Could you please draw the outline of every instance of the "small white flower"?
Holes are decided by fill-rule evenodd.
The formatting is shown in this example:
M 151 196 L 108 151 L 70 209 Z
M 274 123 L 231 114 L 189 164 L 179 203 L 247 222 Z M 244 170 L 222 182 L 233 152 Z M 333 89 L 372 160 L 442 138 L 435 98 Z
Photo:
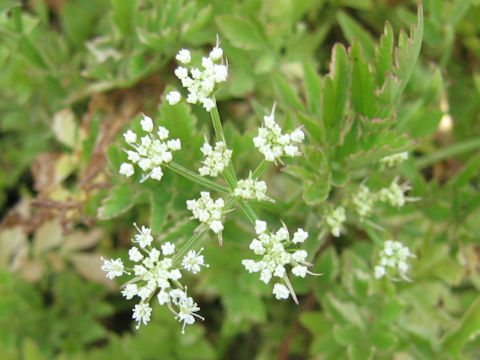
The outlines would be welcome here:
M 176 56 L 176 60 L 184 64 L 186 64 L 190 63 L 191 59 L 191 55 L 189 50 L 187 49 L 181 49 Z
M 181 94 L 177 91 L 170 91 L 166 96 L 166 100 L 168 101 L 169 105 L 175 105 L 179 103 L 181 99 Z
M 188 69 L 184 67 L 180 66 L 175 69 L 175 74 L 180 80 L 187 79 L 188 77 Z
M 292 260 L 296 261 L 297 262 L 304 262 L 308 254 L 305 250 L 298 250 L 292 254 Z
M 128 163 L 122 163 L 119 170 L 119 173 L 128 177 L 132 176 L 134 173 L 134 169 L 132 165 Z
M 274 286 L 273 291 L 273 295 L 274 293 L 275 297 L 277 300 L 286 299 L 288 298 L 290 293 L 288 289 L 285 285 L 278 283 L 277 282 Z
M 187 208 L 192 211 L 194 218 L 198 219 L 199 221 L 208 225 L 211 230 L 218 234 L 223 230 L 223 225 L 221 221 L 223 215 L 224 203 L 223 199 L 220 198 L 214 201 L 211 197 L 209 192 L 201 192 L 201 197 L 196 200 L 187 200 Z
M 147 269 L 142 265 L 135 265 L 133 269 L 135 275 L 137 276 L 141 276 L 147 273 Z
M 292 268 L 292 273 L 296 276 L 304 278 L 306 276 L 307 272 L 307 268 L 306 266 L 298 265 Z
M 101 267 L 103 271 L 107 272 L 106 276 L 108 279 L 112 279 L 116 277 L 123 276 L 121 275 L 125 272 L 124 270 L 124 266 L 122 260 L 119 258 L 115 259 L 107 260 L 102 257 L 103 258 L 101 258 L 104 263 Z
M 198 319 L 204 320 L 204 318 L 195 313 L 200 310 L 200 309 L 191 297 L 187 297 L 179 302 L 179 311 L 176 316 L 178 318 L 179 322 L 183 322 L 182 330 L 182 334 L 184 334 L 186 325 L 192 325 L 195 321 L 195 317 L 200 318 Z
M 221 60 L 221 59 L 223 55 L 223 49 L 217 46 L 213 48 L 210 53 L 209 56 L 213 61 L 217 61 Z
M 262 269 L 260 275 L 260 280 L 264 282 L 266 284 L 268 284 L 272 276 L 272 272 L 271 271 L 267 269 Z
M 123 134 L 124 137 L 126 142 L 130 144 L 135 143 L 137 139 L 137 135 L 131 130 L 129 130 Z
M 136 284 L 127 284 L 121 293 L 127 300 L 131 300 L 132 298 L 138 294 L 138 289 Z
M 384 188 L 379 191 L 378 196 L 380 201 L 386 202 L 395 207 L 400 207 L 404 206 L 407 201 L 412 201 L 419 200 L 416 198 L 410 198 L 405 196 L 404 192 L 406 192 L 412 188 L 406 183 L 399 185 L 396 177 L 393 181 L 388 188 Z
M 257 136 L 252 139 L 254 144 L 264 156 L 267 161 L 274 161 L 284 156 L 288 156 L 292 157 L 300 154 L 298 146 L 303 141 L 304 137 L 303 132 L 299 129 L 294 130 L 291 134 L 282 134 L 280 126 L 275 121 L 275 104 L 272 108 L 271 114 L 264 117 L 264 127 L 260 128 Z
M 308 237 L 308 232 L 304 231 L 303 229 L 299 228 L 294 234 L 292 241 L 295 244 L 299 243 L 303 243 Z
M 174 140 L 170 140 L 167 142 L 167 146 L 170 150 L 174 151 L 177 151 L 181 149 L 181 143 L 179 139 L 172 139 Z
M 261 201 L 270 199 L 266 195 L 267 187 L 265 181 L 255 181 L 250 177 L 246 179 L 239 180 L 233 194 L 234 196 L 239 197 L 245 200 L 254 200 Z
M 183 269 L 184 268 L 188 271 L 192 272 L 194 274 L 200 272 L 202 266 L 208 267 L 208 265 L 204 263 L 204 256 L 200 254 L 203 250 L 203 248 L 202 247 L 198 253 L 191 249 L 183 259 L 182 262 Z
M 403 153 L 399 153 L 384 157 L 380 159 L 380 163 L 387 166 L 388 167 L 393 167 L 402 163 L 406 160 L 407 160 L 409 156 L 408 152 L 401 152 Z
M 403 280 L 411 281 L 406 274 L 409 268 L 409 266 L 407 262 L 409 258 L 415 257 L 405 245 L 398 241 L 386 240 L 384 246 L 380 254 L 379 264 L 374 267 L 374 274 L 376 278 L 380 278 L 386 275 L 390 275 L 392 276 L 399 275 Z
M 343 224 L 346 219 L 345 210 L 343 207 L 337 207 L 327 214 L 326 218 L 326 222 L 329 227 L 331 232 L 333 236 L 338 237 L 340 236 L 340 232 L 342 224 Z
M 150 176 L 152 179 L 160 181 L 161 180 L 163 176 L 163 172 L 161 167 L 157 167 L 153 168 L 151 173 Z
M 224 142 L 216 142 L 214 149 L 206 140 L 200 150 L 204 154 L 205 158 L 202 162 L 203 166 L 199 170 L 200 176 L 210 176 L 215 177 L 222 172 L 229 165 L 232 154 L 232 150 L 229 150 Z
M 152 309 L 148 304 L 144 303 L 141 303 L 134 306 L 132 319 L 138 322 L 137 329 L 139 328 L 142 322 L 145 326 L 150 320 Z
M 258 263 L 253 260 L 249 259 L 245 259 L 243 260 L 242 261 L 242 265 L 244 265 L 244 266 L 249 273 L 259 272 L 260 271 L 260 267 L 259 263 Z
M 376 195 L 371 193 L 369 188 L 364 185 L 360 185 L 358 190 L 352 197 L 352 202 L 354 206 L 355 211 L 359 216 L 361 220 L 368 216 L 372 213 L 374 204 L 377 199 Z
M 175 251 L 175 245 L 170 242 L 167 242 L 161 246 L 162 251 L 165 256 L 167 256 L 172 255 Z
M 147 132 L 151 132 L 153 129 L 153 122 L 151 118 L 145 115 L 142 116 L 144 116 L 142 120 L 141 121 L 141 125 L 143 130 Z
M 132 261 L 136 262 L 140 261 L 143 257 L 142 253 L 135 247 L 131 247 L 128 253 L 129 255 L 129 259 Z
M 257 220 L 256 219 L 255 226 L 255 231 L 257 235 L 263 234 L 266 230 L 267 223 L 265 221 Z
M 158 294 L 157 297 L 158 300 L 160 305 L 163 305 L 169 302 L 170 301 L 170 297 L 169 294 L 162 289 Z
M 153 238 L 151 235 L 151 229 L 147 228 L 144 225 L 140 230 L 134 222 L 134 225 L 139 233 L 134 236 L 135 240 L 131 240 L 135 243 L 139 244 L 141 248 L 149 247 L 153 240 Z

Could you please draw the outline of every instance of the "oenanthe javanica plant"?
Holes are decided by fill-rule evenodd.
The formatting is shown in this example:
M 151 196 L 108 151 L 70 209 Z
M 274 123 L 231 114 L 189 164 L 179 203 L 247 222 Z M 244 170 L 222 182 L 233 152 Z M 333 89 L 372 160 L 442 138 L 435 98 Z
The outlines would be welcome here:
M 469 73 L 476 61 L 466 49 L 478 50 L 476 15 L 480 8 L 476 0 L 428 0 L 422 4 L 386 0 L 250 1 L 114 0 L 72 0 L 67 2 L 7 1 L 0 5 L 0 83 L 5 96 L 0 96 L 3 163 L 0 190 L 19 183 L 14 195 L 0 196 L 0 205 L 19 200 L 0 225 L 0 350 L 4 359 L 333 359 L 475 359 L 479 357 L 480 287 L 478 244 L 480 198 L 478 188 L 479 155 L 467 157 L 480 146 L 475 83 L 478 77 Z

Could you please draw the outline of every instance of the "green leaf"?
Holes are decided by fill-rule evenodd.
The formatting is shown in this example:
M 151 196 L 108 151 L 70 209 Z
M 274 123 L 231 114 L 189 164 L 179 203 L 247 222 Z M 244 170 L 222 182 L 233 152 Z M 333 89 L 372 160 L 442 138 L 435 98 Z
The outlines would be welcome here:
M 129 210 L 133 205 L 133 192 L 127 184 L 121 184 L 111 189 L 107 198 L 102 201 L 102 206 L 98 210 L 98 217 L 104 220 L 113 218 Z
M 281 103 L 288 105 L 292 108 L 296 110 L 300 110 L 300 111 L 304 110 L 304 107 L 298 96 L 295 92 L 292 86 L 290 86 L 284 78 L 278 74 L 274 74 L 274 78 L 275 86 L 277 92 L 281 99 Z
M 120 34 L 125 36 L 133 33 L 133 27 L 135 23 L 135 17 L 137 4 L 137 0 L 112 0 L 113 10 L 112 15 L 112 19 L 118 30 L 119 30 Z
M 474 339 L 480 334 L 480 297 L 477 297 L 463 315 L 457 328 L 446 334 L 442 342 L 442 349 L 443 349 L 453 355 L 458 355 L 465 343 Z
M 313 68 L 312 64 L 304 62 L 303 66 L 304 78 L 306 94 L 307 101 L 309 108 L 310 112 L 318 117 L 321 117 L 321 100 L 322 82 L 321 78 Z
M 353 64 L 352 75 L 352 85 L 351 89 L 352 93 L 352 101 L 354 110 L 359 114 L 372 119 L 376 114 L 375 81 L 373 75 L 370 71 L 369 66 L 363 59 L 361 53 L 358 41 L 354 41 L 350 51 L 350 58 Z
M 394 35 L 393 30 L 391 24 L 387 22 L 384 28 L 384 32 L 380 38 L 380 42 L 377 46 L 375 50 L 375 59 L 374 64 L 375 64 L 377 83 L 380 87 L 384 82 L 387 72 L 391 72 L 392 70 L 394 39 Z
M 163 192 L 155 191 L 150 194 L 151 214 L 151 218 L 150 222 L 153 235 L 159 233 L 162 226 L 165 222 L 169 209 L 171 203 L 174 196 L 173 191 L 169 191 Z
M 368 61 L 372 60 L 374 56 L 375 43 L 371 35 L 360 25 L 351 17 L 343 11 L 339 11 L 337 14 L 337 19 L 344 35 L 348 39 L 350 43 L 353 43 L 356 38 L 359 41 L 364 55 L 367 60 Z
M 328 178 L 317 178 L 317 180 L 313 182 L 304 182 L 303 187 L 304 185 L 303 192 L 303 198 L 306 203 L 310 206 L 320 204 L 326 200 L 330 191 L 331 186 L 330 182 Z
M 332 53 L 332 57 L 330 65 L 330 73 L 325 77 L 323 87 L 322 111 L 324 124 L 329 134 L 333 137 L 332 142 L 336 142 L 339 136 L 340 126 L 345 111 L 348 89 L 350 82 L 350 72 L 349 65 L 347 61 L 347 54 L 343 45 L 339 44 L 335 44 Z
M 260 30 L 252 23 L 247 19 L 234 15 L 221 15 L 216 17 L 217 24 L 223 36 L 229 40 L 235 46 L 248 50 L 268 50 L 269 48 L 268 40 Z
M 395 50 L 395 67 L 393 68 L 393 72 L 386 77 L 385 84 L 380 93 L 380 97 L 386 98 L 387 96 L 383 93 L 388 89 L 392 94 L 387 97 L 392 97 L 392 102 L 396 102 L 402 94 L 415 67 L 420 51 L 423 38 L 423 9 L 421 4 L 419 4 L 417 15 L 417 24 L 412 26 L 410 30 L 410 38 L 408 38 L 404 32 L 400 33 L 398 46 Z

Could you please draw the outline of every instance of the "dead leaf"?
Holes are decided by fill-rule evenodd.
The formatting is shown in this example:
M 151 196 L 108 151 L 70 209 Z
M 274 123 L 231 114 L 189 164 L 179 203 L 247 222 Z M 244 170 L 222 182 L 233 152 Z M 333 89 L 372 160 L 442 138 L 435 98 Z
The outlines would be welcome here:
M 82 276 L 89 280 L 105 284 L 105 285 L 111 289 L 115 289 L 116 287 L 115 282 L 106 278 L 106 274 L 101 268 L 103 263 L 101 259 L 101 255 L 97 253 L 78 253 L 71 256 L 70 259 L 78 272 Z

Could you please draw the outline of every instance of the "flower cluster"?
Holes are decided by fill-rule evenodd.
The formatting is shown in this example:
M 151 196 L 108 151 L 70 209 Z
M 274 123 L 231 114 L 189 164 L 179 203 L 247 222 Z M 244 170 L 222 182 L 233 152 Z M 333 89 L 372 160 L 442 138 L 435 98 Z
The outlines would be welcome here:
M 409 266 L 407 262 L 409 258 L 417 257 L 410 252 L 410 250 L 400 242 L 396 241 L 388 240 L 384 242 L 384 247 L 380 253 L 380 259 L 379 264 L 374 267 L 375 278 L 381 278 L 386 275 L 395 279 L 398 274 L 403 280 L 412 281 L 406 276 Z
M 260 272 L 260 280 L 268 284 L 273 276 L 283 280 L 274 284 L 273 293 L 277 299 L 287 299 L 290 293 L 295 300 L 296 298 L 287 276 L 286 265 L 290 264 L 292 274 L 299 277 L 305 277 L 307 273 L 312 274 L 307 267 L 311 265 L 306 261 L 307 253 L 305 250 L 299 250 L 294 247 L 295 244 L 302 243 L 308 238 L 308 233 L 301 229 L 296 230 L 291 240 L 288 230 L 285 226 L 279 229 L 275 234 L 268 231 L 266 222 L 258 220 L 256 221 L 255 230 L 258 238 L 253 239 L 250 245 L 250 249 L 257 255 L 263 256 L 260 260 L 244 259 L 242 263 L 248 272 L 253 273 Z
M 154 126 L 151 118 L 144 115 L 141 124 L 142 128 L 147 134 L 139 139 L 139 136 L 131 130 L 129 130 L 123 134 L 126 142 L 131 146 L 132 150 L 125 150 L 131 163 L 127 162 L 121 164 L 119 173 L 129 177 L 133 175 L 135 171 L 133 164 L 137 164 L 143 173 L 142 182 L 150 178 L 160 181 L 163 176 L 162 166 L 168 164 L 172 161 L 173 157 L 172 153 L 181 149 L 181 143 L 179 139 L 175 139 L 167 140 L 169 136 L 169 132 L 164 126 L 158 126 L 156 134 L 153 134 Z
M 209 111 L 216 106 L 215 100 L 213 95 L 219 84 L 226 81 L 228 74 L 228 66 L 224 64 L 223 57 L 223 51 L 219 44 L 218 40 L 216 45 L 211 51 L 208 57 L 202 57 L 201 68 L 190 66 L 192 60 L 190 51 L 186 49 L 181 49 L 175 58 L 183 65 L 176 68 L 175 74 L 182 84 L 182 86 L 188 90 L 187 102 L 193 104 L 201 103 L 206 110 Z M 175 90 L 167 94 L 166 98 L 170 105 L 176 105 L 181 99 L 181 94 Z
M 362 221 L 366 217 L 370 216 L 373 210 L 374 205 L 377 199 L 376 194 L 372 193 L 368 187 L 362 184 L 360 185 L 358 190 L 352 197 L 352 201 L 354 209 Z
M 207 224 L 212 231 L 217 234 L 221 232 L 223 229 L 222 219 L 224 207 L 224 202 L 222 198 L 218 198 L 215 202 L 211 197 L 209 192 L 201 192 L 201 197 L 196 200 L 187 200 L 187 206 L 188 210 L 192 211 L 195 218 L 201 222 Z
M 106 277 L 112 279 L 133 272 L 135 277 L 126 283 L 121 294 L 128 300 L 137 297 L 141 300 L 134 306 L 132 318 L 138 322 L 137 330 L 142 322 L 145 326 L 150 320 L 152 309 L 149 302 L 156 293 L 160 305 L 166 305 L 180 322 L 183 322 L 182 334 L 186 325 L 192 325 L 196 318 L 204 319 L 195 313 L 200 309 L 192 298 L 187 296 L 186 290 L 178 281 L 182 277 L 181 268 L 196 274 L 200 271 L 202 266 L 209 267 L 204 262 L 204 258 L 201 254 L 203 248 L 198 252 L 191 250 L 183 259 L 180 267 L 174 265 L 173 258 L 175 251 L 175 245 L 169 242 L 164 243 L 158 248 L 152 245 L 153 239 L 150 229 L 145 227 L 139 228 L 134 224 L 138 231 L 132 240 L 135 246 L 131 247 L 128 252 L 129 258 L 134 264 L 133 269 L 126 269 L 121 259 L 109 260 L 102 259 L 104 263 L 101 269 L 107 272 Z
M 237 186 L 234 190 L 233 195 L 240 198 L 244 200 L 255 200 L 259 201 L 270 200 L 270 198 L 266 195 L 267 187 L 266 183 L 263 181 L 257 181 L 249 177 L 250 178 L 240 180 L 237 182 Z
M 407 201 L 415 201 L 419 199 L 415 198 L 406 197 L 404 193 L 409 190 L 412 190 L 408 183 L 400 184 L 397 183 L 398 179 L 397 178 L 392 181 L 389 187 L 381 189 L 378 194 L 379 201 L 388 202 L 391 206 L 400 207 L 404 206 Z
M 393 167 L 398 165 L 404 162 L 404 161 L 408 159 L 408 152 L 401 152 L 403 153 L 399 153 L 384 157 L 380 159 L 380 163 L 388 167 Z
M 304 134 L 302 130 L 298 128 L 289 133 L 283 134 L 279 125 L 275 121 L 275 106 L 274 104 L 270 115 L 264 116 L 264 126 L 259 128 L 258 136 L 254 137 L 253 140 L 254 144 L 264 156 L 267 161 L 274 161 L 281 158 L 283 156 L 288 156 L 293 157 L 301 154 L 299 150 L 298 146 L 304 139 Z
M 204 154 L 205 158 L 203 161 L 203 166 L 199 170 L 200 175 L 205 176 L 210 176 L 215 177 L 225 169 L 228 165 L 230 161 L 232 154 L 232 150 L 228 149 L 225 143 L 221 141 L 215 143 L 214 149 L 208 142 L 204 143 L 200 150 Z
M 345 208 L 340 206 L 335 208 L 327 214 L 326 219 L 325 221 L 330 229 L 331 234 L 336 237 L 340 237 L 341 225 L 346 221 Z

